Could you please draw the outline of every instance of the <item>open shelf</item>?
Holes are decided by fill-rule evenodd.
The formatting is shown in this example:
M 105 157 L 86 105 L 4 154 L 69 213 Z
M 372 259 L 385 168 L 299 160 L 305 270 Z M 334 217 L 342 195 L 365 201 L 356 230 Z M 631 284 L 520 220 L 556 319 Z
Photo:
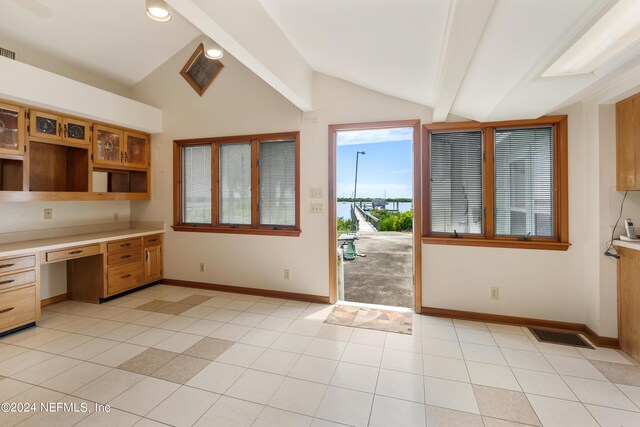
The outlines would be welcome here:
M 147 171 L 141 171 L 107 170 L 94 170 L 93 175 L 93 192 L 109 193 L 113 192 L 118 193 L 147 193 Z
M 23 161 L 21 160 L 6 159 L 0 158 L 0 191 L 23 191 Z
M 31 141 L 29 157 L 29 185 L 30 191 L 39 192 L 45 191 L 66 192 L 88 192 L 89 155 L 87 148 L 78 148 L 67 146 L 47 143 Z

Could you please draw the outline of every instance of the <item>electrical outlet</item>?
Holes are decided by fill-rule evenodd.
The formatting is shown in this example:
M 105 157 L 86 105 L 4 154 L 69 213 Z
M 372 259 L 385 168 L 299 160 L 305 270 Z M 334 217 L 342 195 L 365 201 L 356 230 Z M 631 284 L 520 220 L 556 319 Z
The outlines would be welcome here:
M 45 220 L 52 219 L 52 214 L 53 216 L 52 209 L 53 208 L 45 208 L 44 211 L 44 218 Z
M 323 204 L 318 204 L 312 203 L 310 206 L 310 212 L 313 214 L 322 214 L 323 212 Z
M 206 263 L 202 262 L 200 264 L 200 272 L 205 272 L 205 264 Z
M 321 188 L 311 188 L 310 191 L 310 197 L 313 199 L 321 199 L 323 196 L 323 189 Z
M 285 269 L 284 272 L 284 279 L 287 280 L 291 280 L 291 270 L 289 270 Z
M 497 287 L 491 287 L 491 299 L 496 300 L 500 299 L 499 298 L 499 288 Z
M 119 214 L 118 212 L 114 212 L 113 215 L 113 221 L 115 222 L 119 221 Z

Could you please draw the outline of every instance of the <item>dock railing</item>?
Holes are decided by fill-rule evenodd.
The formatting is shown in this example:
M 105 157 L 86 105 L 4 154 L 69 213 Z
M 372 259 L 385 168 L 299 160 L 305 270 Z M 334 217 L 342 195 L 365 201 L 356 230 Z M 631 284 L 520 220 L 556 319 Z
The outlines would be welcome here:
M 379 231 L 380 229 L 380 220 L 376 217 L 372 215 L 368 212 L 363 210 L 360 206 L 356 205 L 352 205 L 352 218 L 356 217 L 355 216 L 355 212 L 353 210 L 354 206 L 365 219 L 368 223 L 372 225 L 375 229 Z M 357 219 L 355 221 L 357 224 Z

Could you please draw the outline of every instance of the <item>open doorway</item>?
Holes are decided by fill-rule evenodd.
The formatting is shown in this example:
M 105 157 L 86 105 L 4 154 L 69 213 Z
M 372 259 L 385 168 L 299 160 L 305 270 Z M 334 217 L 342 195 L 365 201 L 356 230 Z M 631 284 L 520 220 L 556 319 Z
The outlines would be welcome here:
M 330 300 L 336 301 L 408 308 L 419 312 L 421 305 L 420 278 L 420 172 L 419 121 L 396 121 L 330 126 L 329 160 L 330 268 Z

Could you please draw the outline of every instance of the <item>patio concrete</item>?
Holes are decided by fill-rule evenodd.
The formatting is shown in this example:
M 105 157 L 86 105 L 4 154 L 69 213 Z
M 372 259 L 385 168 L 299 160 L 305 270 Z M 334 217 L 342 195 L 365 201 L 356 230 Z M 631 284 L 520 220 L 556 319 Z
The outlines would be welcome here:
M 358 257 L 352 261 L 344 261 L 344 277 L 345 301 L 395 306 L 408 307 L 414 307 L 414 294 L 412 271 L 412 234 L 397 232 L 369 232 L 361 231 L 359 240 L 355 241 L 358 252 L 366 254 L 366 257 Z

